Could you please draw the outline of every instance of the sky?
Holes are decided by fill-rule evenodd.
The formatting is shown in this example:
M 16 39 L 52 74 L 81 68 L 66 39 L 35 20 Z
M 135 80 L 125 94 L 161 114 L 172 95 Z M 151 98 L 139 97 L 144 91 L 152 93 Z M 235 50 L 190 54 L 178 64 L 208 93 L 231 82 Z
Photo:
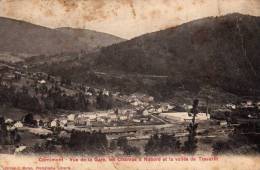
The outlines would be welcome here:
M 129 39 L 143 34 L 161 30 L 172 27 L 197 19 L 210 16 L 219 16 L 235 12 L 257 16 L 260 16 L 260 0 L 0 0 L 0 16 L 26 21 L 35 24 L 52 28 L 63 27 L 67 27 L 80 28 L 94 30 L 111 34 L 127 39 Z

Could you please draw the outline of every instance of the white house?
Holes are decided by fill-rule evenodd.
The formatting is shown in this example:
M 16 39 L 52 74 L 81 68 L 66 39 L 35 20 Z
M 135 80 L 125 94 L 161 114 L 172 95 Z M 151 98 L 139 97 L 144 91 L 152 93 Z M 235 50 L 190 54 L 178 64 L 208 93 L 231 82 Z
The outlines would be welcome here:
M 15 151 L 16 154 L 22 152 L 23 151 L 28 147 L 24 146 L 20 146 L 16 148 Z
M 17 121 L 13 126 L 17 128 L 22 128 L 23 127 L 23 123 L 21 121 Z
M 57 119 L 53 119 L 55 120 L 51 121 L 50 126 L 51 127 L 57 127 L 58 126 Z
M 140 123 L 142 121 L 138 119 L 133 119 L 133 122 L 138 123 Z
M 123 120 L 127 120 L 129 118 L 125 115 L 121 115 L 120 114 L 119 119 L 123 121 Z
M 111 114 L 108 116 L 111 120 L 112 121 L 116 121 L 118 119 L 116 114 Z
M 143 116 L 148 116 L 150 113 L 146 110 L 145 110 L 142 112 Z
M 75 119 L 75 114 L 71 114 L 67 116 L 68 121 L 74 121 Z

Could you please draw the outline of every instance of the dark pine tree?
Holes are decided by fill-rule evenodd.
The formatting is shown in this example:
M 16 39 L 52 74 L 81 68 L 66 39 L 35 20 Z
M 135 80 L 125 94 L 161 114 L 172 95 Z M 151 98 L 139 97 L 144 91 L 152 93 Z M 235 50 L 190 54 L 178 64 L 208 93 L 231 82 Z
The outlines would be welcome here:
M 192 121 L 188 126 L 187 129 L 188 133 L 189 131 L 188 140 L 184 142 L 184 147 L 183 149 L 185 153 L 194 154 L 196 151 L 197 145 L 197 141 L 196 136 L 197 132 L 196 132 L 198 125 L 199 124 L 195 123 L 196 116 L 198 113 L 198 108 L 199 100 L 195 99 L 197 100 L 194 100 L 193 104 L 193 108 L 191 109 Z

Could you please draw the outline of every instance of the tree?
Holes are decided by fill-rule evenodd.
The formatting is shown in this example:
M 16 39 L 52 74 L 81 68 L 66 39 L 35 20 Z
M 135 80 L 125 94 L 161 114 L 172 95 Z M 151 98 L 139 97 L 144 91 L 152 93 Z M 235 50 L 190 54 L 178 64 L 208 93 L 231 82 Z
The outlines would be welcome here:
M 195 119 L 197 114 L 198 114 L 198 108 L 199 100 L 195 99 L 197 100 L 194 100 L 193 104 L 193 108 L 191 109 L 192 121 L 188 126 L 187 129 L 188 133 L 189 131 L 188 140 L 184 142 L 184 149 L 183 147 L 184 152 L 188 153 L 193 154 L 196 152 L 197 145 L 196 132 L 198 125 L 199 124 L 195 123 Z
M 260 131 L 260 124 L 257 122 L 252 121 L 249 119 L 247 123 L 243 123 L 238 126 L 235 126 L 233 132 L 229 134 L 229 138 L 227 140 L 223 140 L 217 141 L 213 144 L 213 154 L 225 154 L 229 153 L 234 154 L 256 154 L 260 153 L 260 146 L 259 142 L 260 140 L 260 136 L 258 135 Z
M 179 153 L 180 151 L 180 143 L 178 139 L 176 138 L 174 134 L 172 135 L 165 134 L 161 134 L 160 136 L 157 134 L 153 135 L 152 135 L 145 146 L 145 150 L 146 154 L 154 155 L 161 154 L 166 154 Z
M 54 144 L 53 145 L 53 141 L 46 141 L 42 143 L 38 143 L 34 144 L 33 148 L 32 148 L 34 153 L 57 153 L 57 150 Z
M 158 134 L 154 134 L 156 135 L 152 135 L 145 146 L 145 152 L 148 154 L 155 154 L 159 152 L 158 148 L 159 149 L 158 145 L 159 147 L 160 143 L 160 140 Z
M 111 94 L 109 93 L 108 95 L 104 95 L 102 91 L 100 91 L 99 94 L 98 94 L 96 99 L 98 108 L 100 109 L 104 109 L 107 110 L 112 108 L 113 104 L 113 98 Z
M 117 146 L 120 146 L 118 147 L 123 148 L 128 145 L 128 142 L 126 137 L 119 137 L 117 142 Z
M 173 135 L 163 134 L 162 133 L 160 140 L 161 138 L 160 144 L 161 146 L 161 150 L 160 148 L 161 153 L 175 153 L 180 151 L 180 144 L 179 139 L 178 141 L 173 133 Z
M 7 127 L 5 123 L 5 118 L 1 116 L 0 119 L 0 144 L 2 145 L 6 143 L 7 133 Z
M 214 98 L 215 92 L 216 94 L 216 89 L 215 89 L 210 86 L 205 86 L 199 93 L 198 95 L 204 99 L 206 103 L 206 109 L 205 107 L 206 115 L 207 117 L 210 114 L 211 110 L 211 102 Z
M 69 147 L 74 151 L 87 152 L 97 154 L 105 153 L 107 151 L 108 143 L 107 139 L 105 134 L 100 132 L 91 132 L 93 133 L 88 132 L 72 131 L 71 136 L 69 143 Z
M 136 147 L 128 145 L 126 145 L 123 149 L 125 155 L 140 155 L 140 150 Z
M 114 141 L 111 141 L 109 148 L 109 149 L 113 151 L 117 149 L 117 145 L 116 141 L 112 140 Z
M 25 115 L 24 120 L 23 120 L 25 124 L 32 125 L 30 126 L 35 126 L 36 124 L 36 120 L 35 122 L 33 114 L 29 113 L 30 114 Z
M 140 150 L 136 147 L 129 145 L 126 137 L 119 137 L 117 142 L 117 146 L 119 146 L 122 151 L 123 151 L 125 155 L 138 155 L 140 154 Z

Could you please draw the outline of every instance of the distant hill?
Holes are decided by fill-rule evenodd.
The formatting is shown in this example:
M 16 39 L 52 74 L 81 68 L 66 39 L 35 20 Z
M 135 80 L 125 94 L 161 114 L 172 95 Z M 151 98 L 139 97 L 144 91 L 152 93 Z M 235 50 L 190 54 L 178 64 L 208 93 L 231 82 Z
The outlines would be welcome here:
M 95 31 L 91 31 L 86 29 L 80 29 L 67 27 L 64 27 L 55 29 L 69 36 L 71 36 L 73 37 L 83 44 L 87 44 L 89 47 L 93 49 L 98 48 L 105 47 L 114 44 L 124 41 L 124 39 L 118 37 L 105 33 Z
M 157 76 L 168 76 L 163 82 L 160 78 L 157 82 L 153 79 L 150 84 L 156 83 L 149 91 L 154 91 L 167 93 L 171 91 L 177 91 L 180 89 L 187 89 L 191 91 L 198 91 L 203 86 L 210 86 L 219 88 L 225 91 L 241 95 L 256 94 L 260 89 L 260 47 L 260 18 L 258 17 L 236 14 L 231 14 L 226 16 L 216 17 L 211 17 L 197 20 L 172 28 L 144 35 L 122 43 L 116 44 L 103 48 L 98 52 L 76 60 L 62 63 L 58 67 L 46 66 L 41 67 L 46 71 L 52 72 L 52 74 L 64 74 L 75 80 L 93 82 L 87 75 L 90 69 L 105 73 L 106 76 L 115 74 L 128 75 L 128 74 L 137 75 L 143 74 Z M 134 80 L 132 76 L 129 84 L 124 84 L 120 79 L 99 81 L 102 85 L 113 86 L 121 86 L 122 83 L 127 88 L 131 88 L 131 85 L 136 86 L 135 90 L 149 90 L 149 82 L 147 77 L 139 79 L 141 81 L 146 80 L 144 85 L 136 84 L 137 80 Z
M 124 39 L 111 35 L 94 31 L 81 29 L 66 28 L 52 29 L 32 24 L 27 22 L 6 18 L 0 17 L 0 53 L 24 54 L 33 55 L 51 55 L 61 53 L 74 52 L 78 52 L 83 51 L 87 53 L 101 47 L 107 46 L 112 44 L 117 43 L 124 41 Z

